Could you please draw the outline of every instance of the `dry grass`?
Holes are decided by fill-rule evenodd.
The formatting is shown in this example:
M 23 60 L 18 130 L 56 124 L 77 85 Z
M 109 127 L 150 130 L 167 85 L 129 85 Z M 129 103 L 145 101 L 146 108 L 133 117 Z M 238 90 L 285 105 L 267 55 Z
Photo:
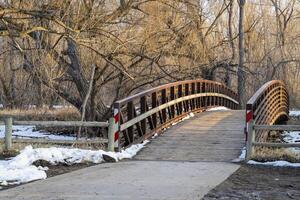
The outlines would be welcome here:
M 26 109 L 6 109 L 0 110 L 0 119 L 5 116 L 9 115 L 14 117 L 17 120 L 26 120 L 47 121 L 55 120 L 62 121 L 66 121 L 79 120 L 80 118 L 80 114 L 77 109 L 76 109 L 72 107 L 66 107 L 68 108 L 52 109 L 46 108 Z
M 278 148 L 260 147 L 256 147 L 254 151 L 254 156 L 253 154 L 252 159 L 260 162 L 273 161 L 280 160 L 284 160 L 286 161 L 295 163 L 296 162 L 300 162 L 300 154 L 286 148 Z
M 72 148 L 76 148 L 92 150 L 97 150 L 101 149 L 102 150 L 106 150 L 107 146 L 108 145 L 104 143 L 94 144 L 87 143 L 85 144 L 74 144 L 56 145 L 49 143 L 50 144 L 40 143 L 34 142 L 29 144 L 29 143 L 14 142 L 12 145 L 13 150 L 9 152 L 6 152 L 4 148 L 5 148 L 5 146 L 4 142 L 0 140 L 0 161 L 2 157 L 3 158 L 10 157 L 17 155 L 18 154 L 20 150 L 24 149 L 25 147 L 30 145 L 34 147 L 32 148 L 44 148 L 55 147 Z

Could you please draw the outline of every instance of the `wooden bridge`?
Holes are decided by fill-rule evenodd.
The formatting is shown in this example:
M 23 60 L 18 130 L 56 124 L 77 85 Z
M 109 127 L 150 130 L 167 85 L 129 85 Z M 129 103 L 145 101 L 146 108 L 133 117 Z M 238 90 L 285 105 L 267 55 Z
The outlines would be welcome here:
M 193 161 L 230 161 L 236 158 L 247 141 L 247 157 L 249 160 L 254 145 L 263 145 L 267 140 L 270 127 L 256 131 L 256 136 L 254 136 L 254 125 L 272 125 L 286 121 L 288 118 L 289 106 L 289 98 L 284 82 L 276 80 L 268 82 L 259 89 L 248 102 L 246 110 L 238 110 L 239 106 L 239 98 L 237 94 L 226 86 L 217 82 L 205 80 L 190 80 L 167 84 L 139 93 L 119 101 L 115 103 L 114 110 L 114 132 L 115 145 L 119 150 L 132 144 L 137 143 L 149 138 L 154 134 L 158 134 L 163 133 L 161 137 L 152 141 L 136 158 L 140 160 L 170 160 Z M 210 109 L 220 106 L 226 107 L 232 110 L 222 111 L 204 112 Z M 191 113 L 196 116 L 175 126 L 170 126 L 189 115 Z M 168 127 L 171 127 L 166 131 L 162 131 Z

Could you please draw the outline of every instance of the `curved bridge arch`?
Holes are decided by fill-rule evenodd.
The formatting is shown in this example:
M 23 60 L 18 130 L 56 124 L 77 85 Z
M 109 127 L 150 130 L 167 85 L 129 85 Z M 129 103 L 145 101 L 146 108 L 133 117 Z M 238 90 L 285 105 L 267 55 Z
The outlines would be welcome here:
M 247 131 L 249 127 L 249 122 L 256 125 L 271 125 L 280 123 L 288 120 L 289 112 L 289 96 L 285 85 L 283 81 L 278 80 L 274 80 L 266 83 L 253 95 L 247 103 L 246 108 L 246 126 Z M 265 131 L 257 131 L 256 140 L 261 141 L 265 141 L 268 135 Z
M 154 134 L 187 116 L 191 112 L 201 112 L 211 107 L 224 106 L 233 109 L 237 109 L 239 103 L 238 100 L 238 95 L 233 91 L 221 83 L 207 80 L 190 80 L 186 81 L 181 81 L 167 84 L 156 87 L 131 96 L 116 102 L 114 106 L 114 113 L 115 123 L 117 123 L 117 129 L 115 135 L 115 144 L 119 149 L 141 141 L 150 137 Z

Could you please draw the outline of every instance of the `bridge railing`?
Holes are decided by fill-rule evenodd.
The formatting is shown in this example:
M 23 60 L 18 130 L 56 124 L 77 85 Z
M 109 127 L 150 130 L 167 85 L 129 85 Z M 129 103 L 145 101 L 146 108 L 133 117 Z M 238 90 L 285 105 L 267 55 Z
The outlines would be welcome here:
M 250 159 L 253 152 L 253 148 L 256 143 L 265 143 L 268 137 L 269 131 L 267 130 L 272 130 L 272 128 L 266 129 L 261 128 L 260 125 L 272 125 L 280 123 L 288 120 L 289 108 L 289 98 L 285 84 L 279 80 L 273 80 L 265 84 L 253 95 L 247 103 L 246 108 L 246 129 L 247 151 L 247 160 Z
M 188 81 L 183 81 L 167 84 L 150 89 L 121 100 L 116 102 L 114 106 L 114 122 L 116 125 L 114 129 L 115 135 L 114 134 L 115 145 L 119 150 L 123 147 L 126 147 L 134 143 L 137 143 L 150 137 L 154 134 L 169 126 L 173 123 L 187 116 L 191 112 L 200 112 L 210 107 L 223 106 L 233 109 L 237 109 L 238 105 L 238 98 L 237 94 L 227 87 L 220 83 L 206 80 L 190 80 Z

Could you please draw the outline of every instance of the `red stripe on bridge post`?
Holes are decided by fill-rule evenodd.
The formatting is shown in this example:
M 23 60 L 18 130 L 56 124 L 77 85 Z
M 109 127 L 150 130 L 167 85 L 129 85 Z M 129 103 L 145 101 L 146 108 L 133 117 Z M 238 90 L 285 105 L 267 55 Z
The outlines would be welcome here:
M 114 108 L 114 127 L 117 127 L 115 128 L 114 139 L 114 146 L 115 148 L 119 148 L 119 123 L 120 115 L 119 110 L 118 108 Z
M 253 118 L 253 114 L 252 110 L 246 110 L 246 120 L 245 135 L 245 141 L 247 141 L 249 129 L 249 124 L 250 122 Z
M 247 123 L 253 118 L 253 114 L 251 110 L 247 110 L 249 111 L 246 111 L 246 123 Z

